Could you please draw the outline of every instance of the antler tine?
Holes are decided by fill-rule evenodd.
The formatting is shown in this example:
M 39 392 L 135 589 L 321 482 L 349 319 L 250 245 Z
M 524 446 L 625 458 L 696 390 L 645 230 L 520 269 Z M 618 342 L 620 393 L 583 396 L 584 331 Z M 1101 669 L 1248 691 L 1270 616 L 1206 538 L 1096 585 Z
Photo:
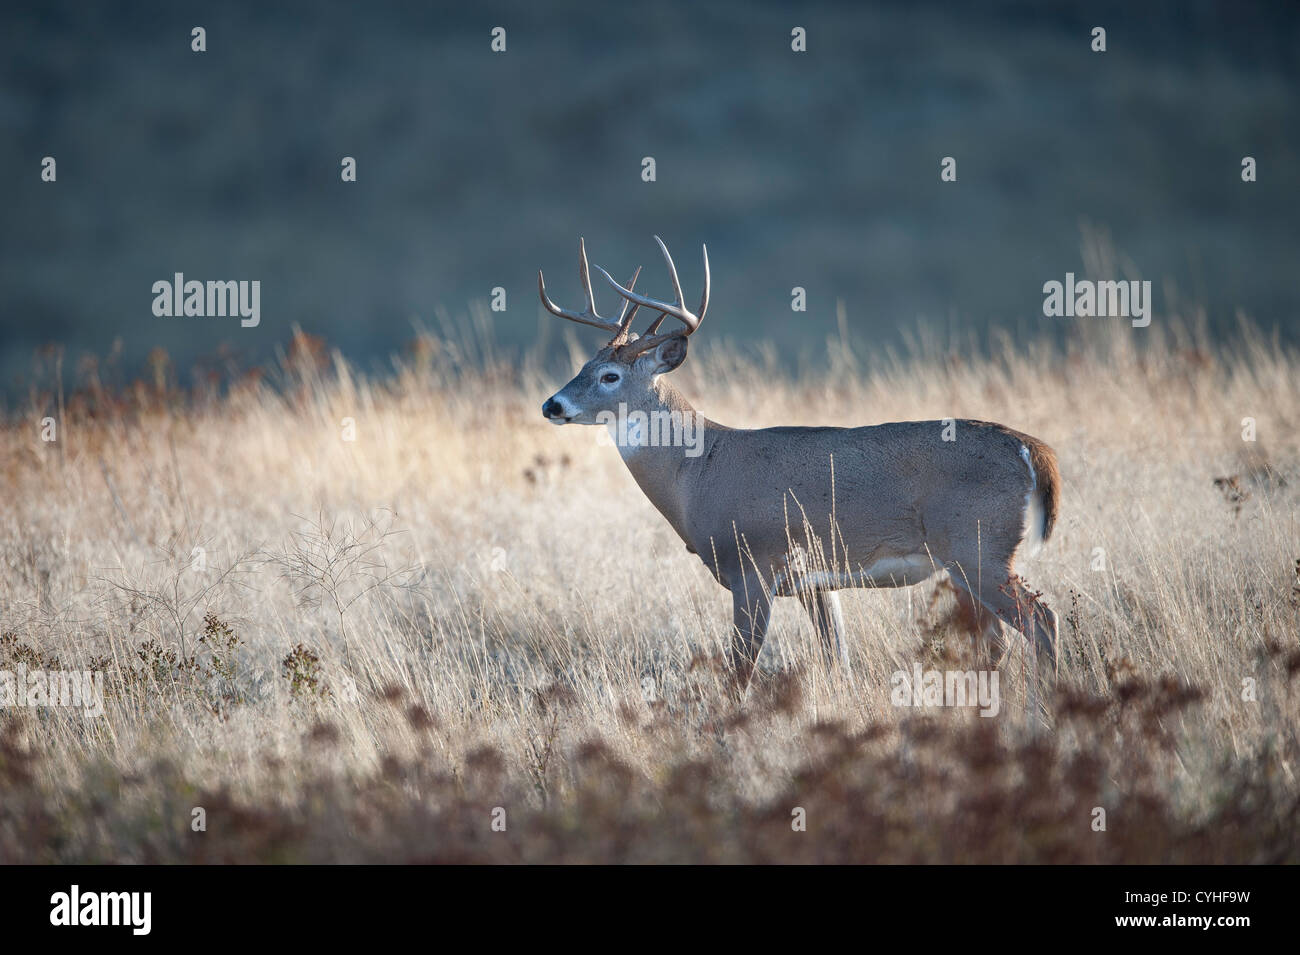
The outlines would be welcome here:
M 711 275 L 707 251 L 707 245 L 702 244 L 704 271 L 702 296 L 698 314 L 698 318 L 702 321 L 706 314 L 709 302 L 711 287 Z
M 620 312 L 619 323 L 622 334 L 626 335 L 633 319 L 640 306 L 624 298 L 622 310 Z M 628 284 L 629 290 L 633 289 L 642 269 L 638 266 L 632 277 Z
M 670 254 L 666 246 L 657 234 L 653 239 L 659 247 L 662 253 L 669 271 L 670 278 L 674 291 L 676 303 L 684 308 L 684 297 L 680 283 L 678 274 Z
M 588 312 L 593 316 L 599 318 L 594 299 L 594 295 L 591 285 L 589 265 L 585 247 L 585 238 L 580 236 L 580 253 L 579 276 L 588 304 Z
M 631 282 L 626 289 L 617 283 L 610 274 L 598 265 L 594 266 L 614 289 L 627 301 L 637 306 L 643 306 L 659 311 L 660 315 L 653 321 L 645 335 L 633 341 L 621 343 L 621 354 L 631 357 L 653 348 L 669 338 L 690 336 L 696 330 L 707 311 L 711 286 L 710 270 L 706 245 L 703 249 L 704 265 L 704 287 L 698 314 L 690 312 L 684 305 L 684 297 L 677 272 L 667 248 L 659 237 L 654 237 L 664 256 L 675 292 L 675 301 L 670 304 L 637 294 L 631 288 Z M 664 319 L 670 315 L 682 322 L 685 328 L 662 334 L 656 334 Z M 624 319 L 625 326 L 630 326 L 630 315 Z
M 668 303 L 640 295 L 618 284 L 611 275 L 598 265 L 594 267 L 618 293 L 628 300 L 636 304 L 659 311 L 665 316 L 672 316 L 681 321 L 687 328 L 686 334 L 691 334 L 696 330 L 707 309 L 710 286 L 710 277 L 707 254 L 707 247 L 704 247 L 705 276 L 704 289 L 699 314 L 693 313 L 686 308 L 678 276 L 675 267 L 666 247 L 657 235 L 655 239 L 664 255 L 670 274 L 676 297 L 674 303 Z M 655 321 L 652 328 L 657 329 L 662 317 Z
M 585 250 L 585 240 L 580 237 L 580 264 L 579 275 L 587 301 L 587 309 L 581 313 L 562 309 L 549 299 L 546 293 L 543 274 L 540 269 L 538 278 L 540 299 L 545 308 L 553 314 L 566 319 L 606 330 L 617 334 L 623 329 L 622 322 L 624 317 L 621 312 L 619 321 L 612 321 L 601 317 L 596 310 L 593 291 L 591 285 L 588 261 Z
M 701 321 L 707 312 L 711 284 L 709 264 L 707 254 L 707 246 L 703 246 L 704 260 L 704 287 L 698 317 Z M 655 334 L 664 320 L 669 314 L 665 312 L 661 312 L 659 316 L 649 327 L 646 332 L 646 337 Z M 681 297 L 679 289 L 679 301 Z

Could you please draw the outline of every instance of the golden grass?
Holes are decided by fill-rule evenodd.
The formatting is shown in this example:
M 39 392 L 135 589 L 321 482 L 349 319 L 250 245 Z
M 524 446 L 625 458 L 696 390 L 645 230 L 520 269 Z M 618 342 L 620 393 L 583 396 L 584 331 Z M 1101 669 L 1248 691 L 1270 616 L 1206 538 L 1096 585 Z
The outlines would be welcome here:
M 56 708 L 0 710 L 0 861 L 1300 861 L 1296 797 L 1300 592 L 1300 360 L 1245 329 L 1234 347 L 1211 350 L 1188 333 L 1081 327 L 1066 351 L 1000 342 L 989 359 L 962 359 L 931 345 L 875 362 L 835 342 L 825 367 L 790 377 L 774 361 L 722 347 L 695 349 L 677 383 L 702 412 L 729 425 L 852 424 L 952 416 L 997 420 L 1040 437 L 1057 449 L 1064 478 L 1063 517 L 1051 542 L 1020 569 L 1062 617 L 1062 691 L 1052 732 L 1031 734 L 1020 719 L 1022 657 L 1006 665 L 1001 716 L 891 706 L 890 675 L 913 664 L 965 666 L 966 638 L 944 621 L 950 600 L 935 582 L 907 591 L 846 593 L 855 682 L 819 667 L 812 628 L 793 601 L 779 601 L 757 684 L 739 707 L 726 698 L 717 662 L 730 622 L 730 600 L 638 491 L 613 448 L 598 445 L 595 429 L 549 427 L 538 411 L 561 377 L 432 335 L 385 380 L 368 380 L 300 335 L 274 386 L 237 382 L 225 397 L 182 398 L 155 384 L 114 396 L 97 387 L 66 401 L 40 394 L 2 429 L 4 495 L 0 503 L 0 664 L 100 669 L 108 684 L 107 713 L 97 720 Z M 45 415 L 58 417 L 57 442 L 40 440 Z M 207 832 L 191 831 L 193 808 L 207 810 Z M 1258 441 L 1241 440 L 1245 417 L 1255 418 Z M 806 810 L 807 832 L 791 829 L 794 807 Z M 1095 807 L 1107 810 L 1106 831 L 1093 831 Z M 492 830 L 494 808 L 505 809 L 506 831 Z

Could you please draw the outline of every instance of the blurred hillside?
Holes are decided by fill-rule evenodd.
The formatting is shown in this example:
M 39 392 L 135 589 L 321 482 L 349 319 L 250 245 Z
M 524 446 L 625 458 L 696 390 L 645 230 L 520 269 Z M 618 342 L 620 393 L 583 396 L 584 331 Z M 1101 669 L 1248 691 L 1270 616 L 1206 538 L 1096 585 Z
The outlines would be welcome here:
M 713 336 L 757 335 L 790 353 L 817 347 L 834 329 L 838 298 L 859 341 L 889 347 L 924 323 L 966 335 L 996 324 L 1031 335 L 1061 330 L 1041 315 L 1043 282 L 1085 270 L 1080 231 L 1091 223 L 1126 257 L 1114 267 L 1155 281 L 1157 314 L 1205 311 L 1212 332 L 1232 328 L 1238 308 L 1292 342 L 1300 339 L 1294 265 L 1300 255 L 1299 7 L 1253 2 L 1070 5 L 905 3 L 845 4 L 665 3 L 645 4 L 255 4 L 8 4 L 0 18 L 0 393 L 16 394 L 42 342 L 104 356 L 121 339 L 124 374 L 139 372 L 151 347 L 166 347 L 182 370 L 225 345 L 248 363 L 267 360 L 298 326 L 335 344 L 366 368 L 411 339 L 413 321 L 432 322 L 506 288 L 509 310 L 490 315 L 500 341 L 527 345 L 538 336 L 535 269 L 545 267 L 557 299 L 574 299 L 576 236 L 585 234 L 594 260 L 622 277 L 639 263 L 651 294 L 669 293 L 650 235 L 660 233 L 675 252 L 690 296 L 698 293 L 700 242 L 708 242 L 714 267 Z M 237 320 L 155 318 L 150 285 L 179 271 L 190 278 L 261 280 L 262 324 L 243 330 Z M 939 159 L 957 157 L 958 182 L 940 183 Z M 359 181 L 340 182 L 340 157 L 357 157 Z M 1241 156 L 1258 159 L 1259 182 L 1240 182 Z M 58 159 L 58 183 L 40 182 L 41 156 Z M 808 312 L 791 316 L 790 289 L 808 289 Z M 790 29 L 808 29 L 808 53 L 790 52 Z M 1092 53 L 1088 32 L 1105 25 L 1109 51 Z M 208 52 L 190 52 L 190 28 L 206 27 Z M 507 52 L 490 52 L 490 29 L 507 28 Z M 656 157 L 657 182 L 640 181 L 642 157 Z

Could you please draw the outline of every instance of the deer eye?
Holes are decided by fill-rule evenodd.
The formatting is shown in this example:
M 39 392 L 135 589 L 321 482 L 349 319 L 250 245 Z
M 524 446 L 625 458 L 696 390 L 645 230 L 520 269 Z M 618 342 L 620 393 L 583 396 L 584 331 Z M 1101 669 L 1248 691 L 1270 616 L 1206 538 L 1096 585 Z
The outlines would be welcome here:
M 616 373 L 608 372 L 601 376 L 601 382 L 611 384 L 616 383 L 620 380 L 620 376 Z

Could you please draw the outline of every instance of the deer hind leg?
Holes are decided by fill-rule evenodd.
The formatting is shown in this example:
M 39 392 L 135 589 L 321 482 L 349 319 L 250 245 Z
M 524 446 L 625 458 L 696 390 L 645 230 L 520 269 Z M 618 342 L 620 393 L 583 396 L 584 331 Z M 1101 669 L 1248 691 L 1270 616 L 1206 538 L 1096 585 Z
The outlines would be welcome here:
M 1021 623 L 1012 622 L 1024 635 L 1036 651 L 1040 671 L 1046 671 L 1054 682 L 1058 669 L 1059 623 L 1057 615 L 1039 598 L 1035 596 L 1019 577 L 1012 574 L 999 592 L 1006 600 L 1012 613 L 1017 615 Z
M 1000 585 L 991 584 L 986 576 L 977 596 L 979 603 L 997 618 L 1013 627 L 1026 638 L 1035 661 L 1034 672 L 1028 681 L 1029 708 L 1031 713 L 1039 712 L 1039 690 L 1041 686 L 1054 687 L 1058 668 L 1059 625 L 1057 616 L 1041 599 L 1036 597 L 1014 573 L 1009 573 Z M 953 575 L 959 591 L 966 587 L 966 582 Z
M 799 600 L 812 621 L 820 639 L 824 660 L 828 667 L 838 661 L 847 675 L 851 676 L 851 667 L 841 605 L 837 591 L 817 589 L 799 591 Z
M 1009 645 L 1003 626 L 997 615 L 972 594 L 964 578 L 959 573 L 952 573 L 950 579 L 958 606 L 961 621 L 974 635 L 979 645 L 979 650 L 983 663 L 991 669 L 998 668 L 1008 653 Z
M 748 685 L 759 656 L 770 621 L 771 607 L 771 596 L 762 582 L 751 579 L 736 586 L 733 592 L 733 625 L 729 650 L 729 659 L 738 690 L 742 693 Z

